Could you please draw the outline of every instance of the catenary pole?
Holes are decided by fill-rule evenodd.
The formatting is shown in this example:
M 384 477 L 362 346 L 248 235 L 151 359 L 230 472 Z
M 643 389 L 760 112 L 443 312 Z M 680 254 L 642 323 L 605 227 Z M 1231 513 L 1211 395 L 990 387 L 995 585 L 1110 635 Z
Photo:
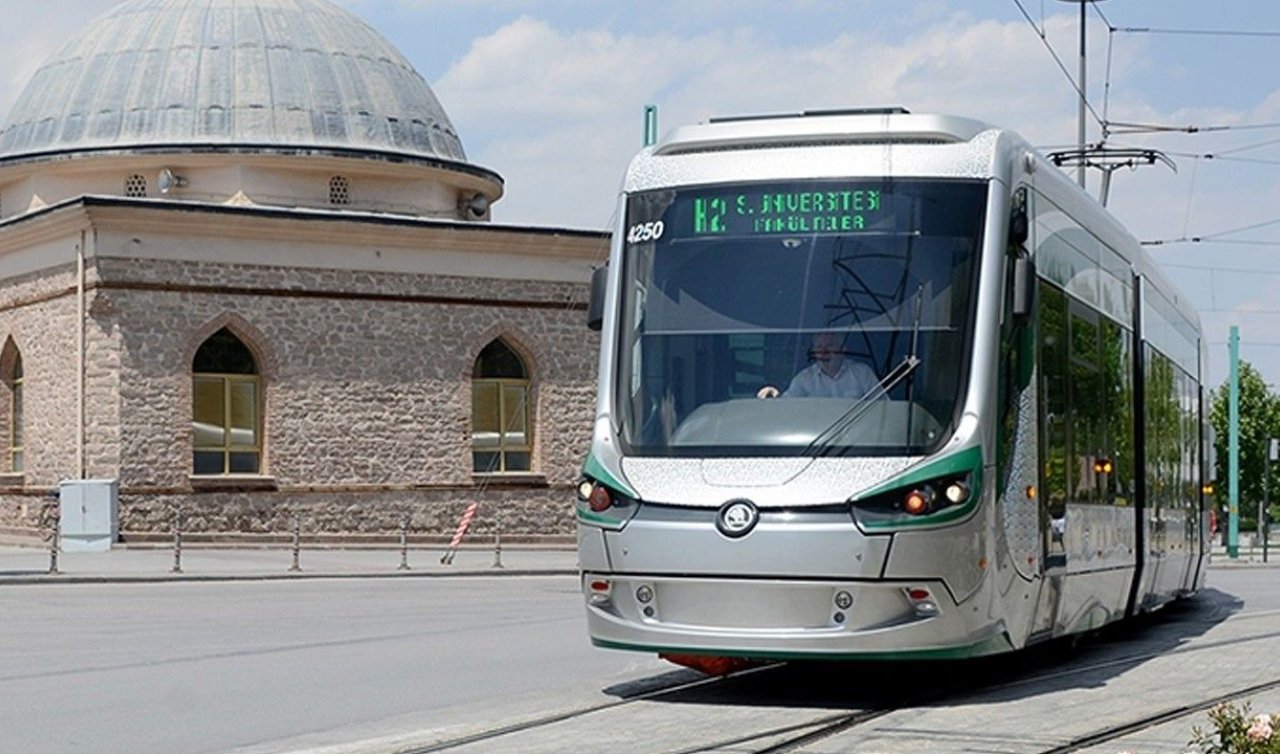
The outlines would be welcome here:
M 1238 326 L 1230 326 L 1229 344 L 1229 425 L 1228 429 L 1229 449 L 1229 498 L 1227 554 L 1230 559 L 1238 558 L 1239 514 L 1239 377 L 1238 362 L 1239 340 Z
M 1087 0 L 1080 0 L 1079 59 L 1078 77 L 1080 90 L 1080 99 L 1078 111 L 1078 119 L 1077 138 L 1079 147 L 1083 153 L 1086 141 L 1086 119 L 1087 89 L 1086 78 L 1087 74 L 1086 57 L 1086 45 L 1087 29 L 1086 18 Z M 1077 168 L 1077 181 L 1081 188 L 1085 188 L 1086 180 L 1086 167 L 1083 160 Z
M 1079 25 L 1079 49 L 1077 83 L 1079 91 L 1077 134 L 1078 147 L 1082 158 L 1076 169 L 1077 180 L 1080 187 L 1084 188 L 1086 184 L 1086 164 L 1087 160 L 1083 159 L 1087 135 L 1086 131 L 1087 123 L 1086 115 L 1087 107 L 1087 48 L 1086 44 L 1087 36 L 1087 10 L 1089 2 L 1097 2 L 1101 0 L 1060 0 L 1064 2 L 1079 4 L 1080 8 Z

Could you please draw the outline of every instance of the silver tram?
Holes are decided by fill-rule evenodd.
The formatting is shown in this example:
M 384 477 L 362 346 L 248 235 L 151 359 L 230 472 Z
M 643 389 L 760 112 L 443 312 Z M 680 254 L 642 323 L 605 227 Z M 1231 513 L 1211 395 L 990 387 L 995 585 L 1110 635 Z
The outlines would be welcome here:
M 1043 639 L 1089 630 L 1190 594 L 1202 585 L 1207 563 L 1205 350 L 1196 313 L 1116 220 L 1015 133 L 961 117 L 912 114 L 898 109 L 724 119 L 677 129 L 635 157 L 627 173 L 609 263 L 595 275 L 591 319 L 602 335 L 595 431 L 577 497 L 578 543 L 590 637 L 597 646 L 693 657 L 863 659 L 968 657 L 1013 650 Z

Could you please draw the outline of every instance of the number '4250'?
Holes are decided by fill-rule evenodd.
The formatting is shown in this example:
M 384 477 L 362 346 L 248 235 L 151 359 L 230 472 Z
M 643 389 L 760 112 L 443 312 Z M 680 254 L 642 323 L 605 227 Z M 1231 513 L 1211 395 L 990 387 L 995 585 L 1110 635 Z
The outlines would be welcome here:
M 662 237 L 665 227 L 662 220 L 635 224 L 628 231 L 626 238 L 627 242 L 632 244 L 658 240 Z

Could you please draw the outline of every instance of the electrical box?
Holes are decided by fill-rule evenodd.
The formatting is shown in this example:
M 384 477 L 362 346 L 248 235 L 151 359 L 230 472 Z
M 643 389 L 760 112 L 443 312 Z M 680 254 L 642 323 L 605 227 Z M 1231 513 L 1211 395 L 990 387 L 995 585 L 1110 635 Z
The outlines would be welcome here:
M 118 528 L 118 486 L 116 480 L 68 480 L 60 483 L 60 531 L 61 549 L 65 552 L 95 552 L 108 551 L 117 538 Z

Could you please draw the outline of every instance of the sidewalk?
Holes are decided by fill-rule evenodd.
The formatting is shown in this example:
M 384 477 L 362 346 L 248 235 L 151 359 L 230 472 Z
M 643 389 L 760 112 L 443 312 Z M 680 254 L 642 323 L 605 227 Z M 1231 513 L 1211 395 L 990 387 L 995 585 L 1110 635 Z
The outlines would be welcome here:
M 58 575 L 49 574 L 51 559 L 48 549 L 0 546 L 0 586 L 18 584 L 260 580 L 318 578 L 378 578 L 545 575 L 577 575 L 577 553 L 573 549 L 505 548 L 497 554 L 493 547 L 459 549 L 451 565 L 441 564 L 444 547 L 410 548 L 407 553 L 408 570 L 401 569 L 401 551 L 397 548 L 364 549 L 302 548 L 297 559 L 300 570 L 292 571 L 293 555 L 291 548 L 249 548 L 187 547 L 182 550 L 180 574 L 173 571 L 175 561 L 173 549 L 132 548 L 118 547 L 107 552 L 57 554 Z
M 1280 566 L 1280 548 L 1273 544 L 1268 548 L 1266 563 L 1262 562 L 1264 554 L 1262 547 L 1238 547 L 1237 558 L 1229 558 L 1227 554 L 1227 547 L 1220 545 L 1215 545 L 1212 549 L 1211 568 L 1220 567 L 1273 567 Z
M 47 548 L 0 546 L 0 586 L 18 584 L 260 580 L 332 578 L 384 578 L 549 575 L 578 575 L 577 552 L 571 548 L 504 548 L 499 554 L 491 547 L 472 546 L 458 550 L 451 566 L 440 563 L 445 547 L 411 547 L 407 553 L 408 570 L 401 569 L 401 551 L 397 548 L 370 548 L 302 547 L 298 557 L 299 571 L 292 571 L 293 555 L 290 547 L 223 547 L 199 545 L 183 548 L 180 573 L 174 573 L 174 554 L 171 548 L 117 547 L 107 552 L 58 554 L 58 574 L 49 574 L 51 558 Z M 1270 553 L 1267 564 L 1261 562 L 1261 551 L 1240 550 L 1238 559 L 1227 558 L 1224 547 L 1215 548 L 1210 568 L 1280 567 L 1280 548 Z

